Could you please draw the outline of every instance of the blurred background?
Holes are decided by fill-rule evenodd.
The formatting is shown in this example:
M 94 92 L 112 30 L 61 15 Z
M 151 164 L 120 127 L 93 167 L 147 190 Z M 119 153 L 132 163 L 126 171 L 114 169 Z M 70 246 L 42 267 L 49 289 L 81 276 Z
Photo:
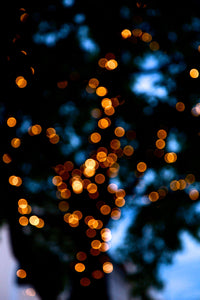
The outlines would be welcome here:
M 1 207 L 0 216 L 0 300 L 36 299 L 71 300 L 79 298 L 113 300 L 193 300 L 200 299 L 198 268 L 200 241 L 199 193 L 200 189 L 199 167 L 200 111 L 199 82 L 200 32 L 199 1 L 192 0 L 189 5 L 180 1 L 163 3 L 156 1 L 105 1 L 96 2 L 75 0 L 44 1 L 43 6 L 37 1 L 3 4 L 1 62 L 2 71 L 0 109 L 1 157 L 0 168 Z

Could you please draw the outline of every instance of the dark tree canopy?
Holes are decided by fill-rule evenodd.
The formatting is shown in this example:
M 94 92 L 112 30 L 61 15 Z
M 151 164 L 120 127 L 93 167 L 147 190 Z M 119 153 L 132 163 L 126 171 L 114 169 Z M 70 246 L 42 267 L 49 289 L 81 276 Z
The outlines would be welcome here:
M 31 283 L 42 299 L 57 299 L 62 290 L 67 289 L 71 292 L 70 299 L 110 299 L 107 290 L 107 278 L 116 264 L 125 267 L 128 262 L 133 265 L 134 272 L 126 274 L 133 287 L 132 292 L 141 299 L 154 299 L 150 292 L 152 288 L 162 288 L 159 272 L 160 264 L 171 262 L 174 253 L 182 248 L 181 232 L 187 231 L 198 240 L 200 219 L 197 208 L 199 204 L 200 177 L 199 142 L 200 137 L 199 118 L 200 112 L 199 89 L 200 26 L 199 1 L 182 2 L 178 1 L 107 1 L 53 0 L 44 2 L 34 1 L 3 4 L 1 60 L 2 71 L 0 109 L 1 151 L 1 200 L 0 222 L 9 224 L 13 252 L 21 265 L 17 273 L 19 284 Z M 127 213 L 130 217 L 130 225 L 123 244 L 119 248 L 120 256 L 113 257 L 110 253 L 112 230 Z

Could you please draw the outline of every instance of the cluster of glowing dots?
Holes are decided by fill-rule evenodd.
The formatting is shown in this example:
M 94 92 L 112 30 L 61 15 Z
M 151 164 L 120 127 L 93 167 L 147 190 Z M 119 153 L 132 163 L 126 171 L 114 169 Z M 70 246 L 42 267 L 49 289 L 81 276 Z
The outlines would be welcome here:
M 96 160 L 92 159 L 87 159 L 84 164 L 84 170 L 83 172 L 86 177 L 90 177 L 94 176 L 97 168 L 98 168 L 98 164 Z
M 21 142 L 20 138 L 15 137 L 15 139 L 14 137 L 11 141 L 11 146 L 14 148 L 19 148 L 21 146 Z M 7 123 L 8 127 L 12 128 L 16 126 L 17 122 L 16 118 L 14 117 L 10 117 L 7 119 Z
M 97 280 L 103 278 L 104 274 L 109 274 L 113 272 L 113 264 L 110 262 L 105 262 L 104 264 L 103 262 L 102 270 L 94 270 L 92 273 L 92 277 Z M 82 277 L 80 281 L 81 286 L 86 287 L 90 286 L 91 282 L 91 280 L 87 277 Z M 81 273 L 85 271 L 85 265 L 81 263 L 77 263 L 75 266 L 75 270 L 80 273 Z
M 115 55 L 112 53 L 107 53 L 105 56 L 105 57 L 99 59 L 98 63 L 99 67 L 104 68 L 110 71 L 114 70 L 118 67 L 118 63 L 116 59 L 115 60 Z
M 64 221 L 70 225 L 70 227 L 74 227 L 74 228 L 79 226 L 79 222 L 82 218 L 83 217 L 82 212 L 77 210 L 77 211 L 72 212 L 74 213 L 66 213 L 64 216 Z
M 60 141 L 60 137 L 59 136 L 56 132 L 56 129 L 51 127 L 46 130 L 46 135 L 49 139 L 50 143 L 55 144 L 56 144 Z
M 188 174 L 185 178 L 185 179 L 176 180 L 172 180 L 170 183 L 170 189 L 173 191 L 183 190 L 189 187 L 189 198 L 192 200 L 197 200 L 199 197 L 199 192 L 197 188 L 191 187 L 191 186 L 195 181 L 195 176 L 192 174 Z
M 101 102 L 101 105 L 104 110 L 104 113 L 109 116 L 113 115 L 115 113 L 115 109 L 113 105 L 114 104 L 111 99 L 107 98 L 103 98 Z
M 99 80 L 96 78 L 91 78 L 88 83 L 87 88 L 86 86 L 86 91 L 91 94 L 94 93 L 99 85 Z
M 160 129 L 157 133 L 158 140 L 157 138 L 155 145 L 156 143 L 156 148 L 160 150 L 164 149 L 166 144 L 164 140 L 164 138 L 165 140 L 167 136 L 167 132 L 163 129 Z
M 22 215 L 19 219 L 19 224 L 24 227 L 26 227 L 29 223 L 33 226 L 37 227 L 38 228 L 43 228 L 44 226 L 44 220 L 41 218 L 36 217 L 38 216 L 32 215 L 32 216 L 28 218 L 26 216 L 23 215 L 28 215 L 31 214 L 32 210 L 31 206 L 28 203 L 26 199 L 21 198 L 18 202 L 18 212 Z
M 136 28 L 132 30 L 132 31 L 128 29 L 125 29 L 121 31 L 121 35 L 123 39 L 128 39 L 132 37 L 136 38 L 140 38 L 143 42 L 147 43 L 151 43 L 149 45 L 149 47 L 152 51 L 156 51 L 159 50 L 160 47 L 158 42 L 154 41 L 152 41 L 152 35 L 146 32 L 143 32 L 141 29 L 137 28 Z

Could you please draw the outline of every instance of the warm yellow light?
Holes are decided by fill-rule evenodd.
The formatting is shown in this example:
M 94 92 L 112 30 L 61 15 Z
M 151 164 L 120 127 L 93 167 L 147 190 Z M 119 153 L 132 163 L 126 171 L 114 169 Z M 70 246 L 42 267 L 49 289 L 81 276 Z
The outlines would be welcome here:
M 123 127 L 116 127 L 114 132 L 117 137 L 123 137 L 125 133 L 125 131 Z
M 55 186 L 59 186 L 62 182 L 62 177 L 60 176 L 55 176 L 52 178 L 52 182 Z
M 113 139 L 110 143 L 110 147 L 114 150 L 118 150 L 120 148 L 121 144 L 119 140 L 117 139 Z
M 85 162 L 85 166 L 90 169 L 94 169 L 96 165 L 96 161 L 93 159 L 87 159 Z
M 64 199 L 69 199 L 71 196 L 71 191 L 68 189 L 65 189 L 61 190 L 61 197 Z
M 141 38 L 143 39 L 141 40 L 147 43 L 151 42 L 152 41 L 152 37 L 151 34 L 147 33 L 143 33 Z
M 153 193 L 152 191 L 149 195 L 149 199 L 151 202 L 155 202 L 159 199 L 159 195 L 158 192 L 153 191 Z
M 27 81 L 23 76 L 19 76 L 15 79 L 17 80 L 15 81 L 18 87 L 21 88 L 25 88 L 27 85 Z
M 109 109 L 112 105 L 112 101 L 108 98 L 103 98 L 101 102 L 101 104 L 104 109 L 108 107 Z
M 19 207 L 23 209 L 25 209 L 27 207 L 28 203 L 26 199 L 19 199 L 18 204 Z
M 95 78 L 92 78 L 90 79 L 88 84 L 90 88 L 94 89 L 98 87 L 99 83 L 99 80 Z
M 166 153 L 164 157 L 165 161 L 168 163 L 175 163 L 177 160 L 177 154 L 173 152 L 169 152 L 171 153 Z
M 91 194 L 93 194 L 97 192 L 97 188 L 98 189 L 96 184 L 92 183 L 90 183 L 87 187 L 88 192 Z
M 60 139 L 59 135 L 55 134 L 54 136 L 50 137 L 49 141 L 53 144 L 57 144 L 60 140 Z
M 37 226 L 39 223 L 39 218 L 36 216 L 34 215 L 30 217 L 29 220 L 30 224 L 34 226 Z
M 22 182 L 22 179 L 20 177 L 13 175 L 9 177 L 9 183 L 14 186 L 18 187 L 21 186 Z
M 27 274 L 25 270 L 21 269 L 19 269 L 19 271 L 18 269 L 16 273 L 17 277 L 18 277 L 22 279 L 26 278 L 27 276 Z
M 7 124 L 9 127 L 14 127 L 16 125 L 17 121 L 14 117 L 10 117 L 9 119 L 8 117 Z
M 125 204 L 125 199 L 122 197 L 117 197 L 115 200 L 115 205 L 119 207 L 123 207 Z
M 123 152 L 127 157 L 128 155 L 128 157 L 133 155 L 134 151 L 134 148 L 130 145 L 128 145 L 124 147 Z
M 165 142 L 163 139 L 158 139 L 156 142 L 156 147 L 159 149 L 163 149 L 164 148 L 166 143 Z
M 105 65 L 105 68 L 108 70 L 113 70 L 117 68 L 118 64 L 118 63 L 115 59 L 111 59 L 107 61 Z
M 92 143 L 96 143 L 100 142 L 101 138 L 101 135 L 99 133 L 95 132 L 90 135 L 90 139 Z
M 11 163 L 12 161 L 12 160 L 9 154 L 5 153 L 2 158 L 3 162 L 7 164 Z
M 146 171 L 147 170 L 147 166 L 145 162 L 141 162 L 137 164 L 137 170 L 142 173 Z
M 194 68 L 190 70 L 190 74 L 189 72 L 191 78 L 198 78 L 199 76 L 199 71 L 196 69 Z
M 105 65 L 108 60 L 105 58 L 101 58 L 100 60 L 99 58 L 98 64 L 101 68 L 105 68 Z
M 20 225 L 25 227 L 26 226 L 27 226 L 29 222 L 27 217 L 23 216 L 19 218 L 19 223 Z
M 22 22 L 26 22 L 27 19 L 29 15 L 27 13 L 23 13 L 20 17 L 20 21 Z
M 111 218 L 114 220 L 119 220 L 121 216 L 121 210 L 118 208 L 114 208 L 111 213 Z
M 91 244 L 91 247 L 94 249 L 100 249 L 101 245 L 101 242 L 98 240 L 93 240 Z
M 170 182 L 170 188 L 172 191 L 176 191 L 180 189 L 180 182 L 176 180 L 174 180 Z
M 85 270 L 85 265 L 82 263 L 77 263 L 75 266 L 75 270 L 80 273 L 84 272 Z
M 30 126 L 29 133 L 31 135 L 39 135 L 42 131 L 42 127 L 38 124 L 33 125 L 31 128 Z
M 35 226 L 38 228 L 43 228 L 45 224 L 43 219 L 39 218 L 39 222 L 38 225 Z
M 190 199 L 193 200 L 197 200 L 199 197 L 199 191 L 196 189 L 194 188 L 190 190 L 189 195 Z
M 34 76 L 35 73 L 35 69 L 32 67 L 30 67 L 31 71 Z
M 49 138 L 53 137 L 56 133 L 56 130 L 53 128 L 51 127 L 47 129 L 46 132 L 47 137 Z
M 87 177 L 93 177 L 95 174 L 95 169 L 87 168 L 85 168 L 83 172 L 83 174 Z
M 96 219 L 92 218 L 89 220 L 88 219 L 87 225 L 92 229 L 97 229 L 98 225 L 98 221 Z
M 98 87 L 96 90 L 96 94 L 101 97 L 105 96 L 106 95 L 108 91 L 106 90 L 108 89 L 102 86 Z
M 103 215 L 107 215 L 110 214 L 111 210 L 110 206 L 108 205 L 104 205 L 102 206 L 101 206 L 100 210 Z
M 107 273 L 108 274 L 113 272 L 113 264 L 110 262 L 105 262 L 103 265 L 103 269 L 104 273 Z
M 179 182 L 180 186 L 180 190 L 184 190 L 186 188 L 187 184 L 185 180 L 184 179 L 180 179 Z
M 107 129 L 105 128 L 109 127 L 109 122 L 107 118 L 103 118 L 99 120 L 98 123 L 99 128 L 103 129 Z
M 167 133 L 164 129 L 160 129 L 157 133 L 157 137 L 160 139 L 165 139 L 167 137 Z
M 72 184 L 72 188 L 74 192 L 74 193 L 78 194 L 82 193 L 83 189 L 83 185 L 81 181 L 79 180 L 74 180 Z
M 105 162 L 107 157 L 107 154 L 103 151 L 99 151 L 101 152 L 98 152 L 96 157 L 99 162 Z
M 109 228 L 105 228 L 101 230 L 101 237 L 104 242 L 107 242 L 111 241 L 112 237 L 112 234 L 110 229 Z
M 21 140 L 18 138 L 13 138 L 11 141 L 11 146 L 14 148 L 19 148 L 21 144 Z
M 72 213 L 74 214 L 70 214 L 68 217 L 68 222 L 71 227 L 77 227 L 79 224 L 79 218 L 76 214 Z
M 107 188 L 108 192 L 112 194 L 116 193 L 116 192 L 118 189 L 117 185 L 113 183 L 109 184 Z
M 127 38 L 131 37 L 132 34 L 130 30 L 128 29 L 124 29 L 121 33 L 121 35 L 123 39 L 127 39 Z

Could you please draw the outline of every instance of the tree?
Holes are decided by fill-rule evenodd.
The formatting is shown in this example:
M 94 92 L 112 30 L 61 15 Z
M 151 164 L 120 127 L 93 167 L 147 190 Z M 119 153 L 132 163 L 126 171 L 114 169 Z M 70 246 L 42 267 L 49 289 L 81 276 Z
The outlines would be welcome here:
M 14 254 L 20 262 L 21 267 L 17 274 L 20 283 L 29 282 L 33 285 L 42 299 L 56 299 L 59 293 L 68 285 L 71 290 L 71 299 L 82 297 L 89 299 L 108 299 L 106 278 L 113 268 L 113 259 L 109 253 L 111 235 L 110 222 L 118 222 L 126 204 L 133 216 L 127 237 L 127 243 L 123 248 L 122 262 L 131 261 L 136 267 L 134 273 L 128 276 L 133 284 L 133 293 L 143 299 L 152 299 L 149 289 L 162 287 L 158 274 L 160 264 L 171 261 L 174 252 L 181 248 L 180 232 L 185 229 L 199 241 L 199 218 L 196 208 L 199 199 L 198 120 L 199 112 L 198 93 L 198 61 L 199 57 L 198 42 L 199 19 L 197 14 L 199 6 L 198 2 L 192 0 L 192 5 L 168 3 L 162 5 L 155 0 L 150 3 L 126 1 L 122 4 L 111 1 L 99 1 L 92 7 L 90 1 L 53 1 L 45 1 L 42 8 L 35 2 L 29 2 L 30 8 L 21 2 L 16 9 L 9 9 L 9 17 L 2 18 L 6 28 L 3 36 L 2 61 L 3 70 L 1 112 L 1 134 L 2 144 L 1 183 L 3 204 L 1 220 L 9 224 Z

